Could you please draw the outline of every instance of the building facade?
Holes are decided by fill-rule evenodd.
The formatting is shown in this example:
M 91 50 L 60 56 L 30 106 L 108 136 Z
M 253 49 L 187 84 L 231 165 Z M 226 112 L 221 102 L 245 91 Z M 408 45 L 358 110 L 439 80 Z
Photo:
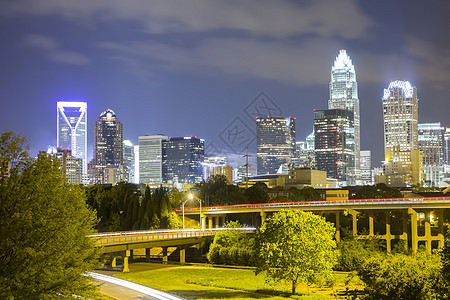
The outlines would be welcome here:
M 233 170 L 232 166 L 222 165 L 224 166 L 215 166 L 209 169 L 209 174 L 208 178 L 214 176 L 218 175 L 222 175 L 226 177 L 227 179 L 227 183 L 229 184 L 233 184 Z
M 418 186 L 422 185 L 423 179 L 423 158 L 421 150 L 401 151 L 399 145 L 391 148 L 386 148 L 386 154 L 385 161 L 383 165 L 383 175 L 375 176 L 375 184 L 382 183 L 392 187 L 405 187 Z
M 296 168 L 310 168 L 315 166 L 315 151 L 314 130 L 306 139 L 305 141 L 296 142 L 296 146 L 295 157 L 293 160 L 293 162 Z
M 75 184 L 83 184 L 82 177 L 82 166 L 83 160 L 79 158 L 75 157 L 71 155 L 71 150 L 59 148 L 60 147 L 49 146 L 46 155 L 52 158 L 58 158 L 61 162 L 61 169 L 67 181 L 67 182 Z M 45 153 L 42 150 L 41 153 Z
M 440 182 L 443 181 L 444 171 L 444 140 L 445 128 L 439 123 L 423 123 L 418 125 L 418 139 L 419 149 L 423 154 L 424 185 L 438 187 Z
M 87 175 L 87 102 L 58 101 L 57 104 L 57 147 L 70 150 L 73 156 L 82 159 L 82 166 L 83 164 L 82 172 Z
M 115 180 L 111 180 L 112 177 L 107 175 L 113 172 L 110 170 L 117 168 L 122 169 L 124 164 L 123 155 L 123 126 L 112 109 L 108 109 L 103 112 L 100 115 L 94 126 L 94 157 L 89 166 L 89 171 L 91 178 L 93 184 L 114 184 L 118 182 Z
M 168 139 L 162 143 L 163 150 L 163 179 L 165 183 L 183 183 L 194 184 L 202 182 L 202 176 L 203 172 L 202 163 L 204 160 L 204 140 L 196 137 L 178 137 Z
M 329 85 L 330 93 L 330 98 L 328 102 L 328 109 L 346 109 L 353 112 L 354 120 L 354 154 L 355 172 L 356 180 L 360 183 L 360 123 L 360 106 L 359 102 L 355 68 L 351 59 L 347 53 L 343 48 L 339 53 L 335 60 L 331 70 L 331 80 Z
M 256 117 L 257 137 L 257 171 L 258 175 L 267 174 L 276 174 L 282 165 L 290 164 L 292 159 L 295 157 L 295 118 L 291 117 Z
M 376 182 L 398 187 L 416 185 L 421 185 L 423 177 L 415 172 L 419 169 L 423 173 L 423 163 L 417 163 L 417 158 L 423 155 L 419 153 L 418 136 L 418 103 L 417 90 L 407 81 L 403 81 L 397 80 L 390 83 L 387 89 L 384 89 L 384 94 L 382 99 L 383 109 L 384 131 L 385 160 L 383 166 L 384 177 L 376 176 Z
M 168 137 L 164 135 L 147 135 L 145 136 L 139 136 L 139 153 L 138 157 L 139 163 L 138 165 L 139 169 L 139 183 L 148 184 L 161 184 L 163 181 L 163 173 L 162 164 L 163 160 L 162 145 L 163 141 L 167 141 Z
M 126 166 L 128 170 L 129 182 L 131 183 L 135 183 L 135 147 L 133 143 L 129 140 L 124 140 L 123 143 L 123 151 L 124 163 Z
M 443 185 L 444 187 L 448 185 L 450 186 L 450 127 L 446 127 L 445 129 L 444 136 L 444 155 L 443 176 Z
M 353 112 L 345 109 L 333 109 L 331 110 L 318 110 L 314 111 L 315 154 L 316 166 L 318 170 L 326 171 L 329 178 L 336 179 L 341 186 L 350 185 L 355 185 L 356 181 L 355 174 L 354 129 Z
M 382 99 L 383 107 L 384 133 L 384 143 L 385 149 L 399 146 L 401 151 L 409 151 L 418 149 L 418 105 L 417 90 L 407 81 L 394 81 L 389 84 L 388 89 L 384 89 L 384 95 Z
M 360 177 L 362 185 L 373 185 L 372 176 L 371 155 L 371 151 L 369 150 L 363 150 L 361 151 L 360 152 Z

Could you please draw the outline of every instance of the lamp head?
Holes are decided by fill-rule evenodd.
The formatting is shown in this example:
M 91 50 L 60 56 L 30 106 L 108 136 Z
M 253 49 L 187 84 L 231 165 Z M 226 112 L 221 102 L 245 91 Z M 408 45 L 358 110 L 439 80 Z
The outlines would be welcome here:
M 191 200 L 195 197 L 194 196 L 191 192 L 189 195 L 188 193 L 188 199 Z

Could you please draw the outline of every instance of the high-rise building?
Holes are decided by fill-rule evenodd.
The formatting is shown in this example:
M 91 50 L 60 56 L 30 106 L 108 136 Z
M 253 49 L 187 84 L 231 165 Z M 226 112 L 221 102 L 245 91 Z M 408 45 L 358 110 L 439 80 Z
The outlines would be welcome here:
M 228 166 L 227 165 L 223 166 L 216 166 L 209 169 L 209 177 L 217 175 L 222 175 L 226 177 L 227 179 L 228 184 L 232 184 L 233 182 L 233 170 L 232 166 Z
M 101 113 L 97 121 L 94 126 L 94 156 L 89 169 L 94 184 L 103 184 L 107 183 L 114 184 L 115 180 L 110 180 L 112 178 L 113 169 L 117 168 L 122 169 L 124 164 L 123 155 L 123 126 L 112 109 L 108 109 Z M 122 174 L 124 172 L 120 171 L 118 173 Z
M 360 152 L 360 177 L 362 185 L 371 185 L 373 184 L 372 177 L 371 154 L 371 150 L 363 150 L 361 151 Z
M 238 165 L 238 167 L 234 169 L 233 170 L 233 181 L 236 182 L 245 182 L 246 178 L 247 170 L 245 163 L 244 165 Z M 257 171 L 255 167 L 250 165 L 248 168 L 248 176 L 249 178 L 257 175 Z
M 67 181 L 67 182 L 75 184 L 83 184 L 82 177 L 82 159 L 75 157 L 71 155 L 71 150 L 59 148 L 54 146 L 49 146 L 47 152 L 41 151 L 41 154 L 45 153 L 48 156 L 52 158 L 58 158 L 61 162 L 61 169 Z
M 163 175 L 162 164 L 163 158 L 162 147 L 162 143 L 168 139 L 168 137 L 164 135 L 147 135 L 145 136 L 139 136 L 139 157 L 138 155 L 139 163 L 138 165 L 139 169 L 139 183 L 150 184 L 159 184 L 163 183 Z
M 134 145 L 134 165 L 135 169 L 134 174 L 134 182 L 132 182 L 138 184 L 140 183 L 139 176 L 140 172 L 139 165 L 139 145 Z
M 400 151 L 400 146 L 395 146 L 391 148 L 386 148 L 385 161 L 383 165 L 383 175 L 375 176 L 375 184 L 383 183 L 389 186 L 396 187 L 410 187 L 414 185 L 421 185 L 423 181 L 423 158 L 421 150 Z
M 315 152 L 314 131 L 305 139 L 307 140 L 303 141 L 296 142 L 295 158 L 293 160 L 294 164 L 296 168 L 310 168 L 315 166 Z
M 392 148 L 396 146 L 400 146 L 400 151 L 409 151 L 418 149 L 418 105 L 417 90 L 407 81 L 394 81 L 390 83 L 388 88 L 384 90 L 384 95 L 382 99 L 383 105 L 384 133 L 384 142 L 385 148 Z
M 359 170 L 360 166 L 360 106 L 359 102 L 355 68 L 351 59 L 347 53 L 346 50 L 342 49 L 337 56 L 331 70 L 331 80 L 329 85 L 330 91 L 330 98 L 328 102 L 328 109 L 346 109 L 352 111 L 354 116 L 354 151 L 355 173 L 356 179 L 359 184 L 360 174 Z
M 384 183 L 388 185 L 400 187 L 405 186 L 418 185 L 422 184 L 423 162 L 417 163 L 417 158 L 422 159 L 422 153 L 419 153 L 418 138 L 418 105 L 417 90 L 407 81 L 403 81 L 397 80 L 390 83 L 387 89 L 384 89 L 384 94 L 382 99 L 383 109 L 384 131 L 385 160 L 383 166 L 384 175 L 375 177 L 377 183 Z
M 227 158 L 224 156 L 206 156 L 206 154 L 203 161 L 201 164 L 203 169 L 202 174 L 203 172 L 203 181 L 207 181 L 210 176 L 210 172 L 212 168 L 220 166 L 224 166 L 227 165 Z
M 83 163 L 83 174 L 87 173 L 87 102 L 80 102 L 58 101 L 57 104 L 57 147 L 70 150 L 73 156 L 82 159 Z
M 444 164 L 450 165 L 450 127 L 446 127 L 445 129 L 444 136 Z
M 443 180 L 445 183 L 450 185 L 450 127 L 446 127 L 445 129 L 444 136 L 444 156 L 443 175 Z
M 295 155 L 295 118 L 291 117 L 272 117 L 269 116 L 265 117 L 256 117 L 257 139 L 257 169 L 258 175 L 265 174 L 275 174 L 282 165 L 290 164 Z
M 128 169 L 129 177 L 129 182 L 134 183 L 135 183 L 135 147 L 133 143 L 129 140 L 124 140 L 123 143 L 123 155 L 125 164 Z
M 193 184 L 201 182 L 202 178 L 202 163 L 204 159 L 204 140 L 196 137 L 175 137 L 163 142 L 162 144 L 163 148 L 163 180 L 167 183 L 184 183 Z
M 439 186 L 439 182 L 443 180 L 444 152 L 444 138 L 445 128 L 439 123 L 423 123 L 418 125 L 418 138 L 419 150 L 423 152 L 424 184 L 430 186 Z
M 316 166 L 318 170 L 327 171 L 327 177 L 336 179 L 341 186 L 355 184 L 355 173 L 354 130 L 353 112 L 345 109 L 334 109 L 330 110 L 314 110 L 315 154 Z

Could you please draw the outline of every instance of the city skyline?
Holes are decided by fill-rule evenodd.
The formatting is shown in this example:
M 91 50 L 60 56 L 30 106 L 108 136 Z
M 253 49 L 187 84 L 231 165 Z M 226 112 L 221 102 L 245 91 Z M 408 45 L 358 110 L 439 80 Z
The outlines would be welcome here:
M 357 70 L 361 118 L 361 149 L 373 151 L 372 166 L 380 166 L 384 151 L 382 147 L 383 131 L 381 101 L 383 90 L 389 82 L 399 79 L 410 81 L 418 89 L 420 123 L 439 123 L 450 127 L 450 120 L 445 108 L 447 97 L 446 87 L 450 77 L 448 54 L 449 42 L 442 33 L 450 22 L 446 17 L 450 5 L 443 1 L 427 4 L 417 1 L 378 1 L 374 3 L 351 1 L 298 2 L 294 1 L 251 1 L 246 4 L 211 1 L 194 3 L 149 1 L 149 6 L 142 2 L 112 3 L 108 1 L 73 3 L 69 1 L 42 1 L 38 4 L 27 0 L 0 3 L 0 23 L 5 30 L 0 32 L 3 41 L 2 74 L 0 125 L 1 130 L 11 129 L 28 136 L 32 155 L 56 143 L 54 132 L 54 107 L 57 100 L 86 101 L 88 105 L 88 120 L 93 120 L 108 106 L 118 113 L 124 126 L 124 138 L 138 144 L 138 136 L 161 133 L 173 136 L 199 136 L 205 139 L 206 152 L 217 148 L 234 160 L 243 162 L 241 150 L 220 134 L 235 125 L 248 126 L 248 140 L 254 166 L 256 154 L 254 119 L 250 118 L 252 104 L 261 91 L 265 92 L 282 115 L 296 117 L 296 139 L 301 142 L 312 131 L 313 109 L 325 109 L 329 95 L 329 71 L 339 49 L 347 49 Z M 92 121 L 88 122 L 88 162 L 93 156 Z M 218 12 L 226 12 L 226 18 Z

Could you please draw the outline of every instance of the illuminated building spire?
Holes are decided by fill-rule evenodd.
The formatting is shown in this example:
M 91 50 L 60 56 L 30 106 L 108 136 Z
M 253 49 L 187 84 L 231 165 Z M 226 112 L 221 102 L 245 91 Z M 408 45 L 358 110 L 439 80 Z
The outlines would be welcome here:
M 344 48 L 342 49 L 337 56 L 331 69 L 331 79 L 329 87 L 330 89 L 330 98 L 328 102 L 328 109 L 345 109 L 353 112 L 354 116 L 354 144 L 355 166 L 355 172 L 356 180 L 358 183 L 360 172 L 360 112 L 358 94 L 355 68 L 351 59 Z

